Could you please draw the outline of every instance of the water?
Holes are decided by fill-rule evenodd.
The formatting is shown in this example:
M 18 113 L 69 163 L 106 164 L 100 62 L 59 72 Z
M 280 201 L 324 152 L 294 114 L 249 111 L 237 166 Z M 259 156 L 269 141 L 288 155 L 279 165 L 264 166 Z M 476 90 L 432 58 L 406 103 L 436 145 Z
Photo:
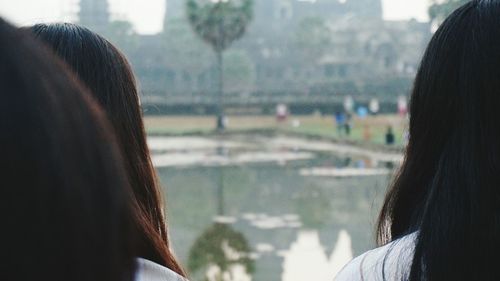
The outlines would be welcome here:
M 235 136 L 222 139 L 202 138 L 151 138 L 149 142 L 154 154 L 153 159 L 166 190 L 167 214 L 172 244 L 177 255 L 186 266 L 191 269 L 191 280 L 218 280 L 292 281 L 299 280 L 332 280 L 334 275 L 354 256 L 374 247 L 373 229 L 375 221 L 391 172 L 386 168 L 385 161 L 397 161 L 401 155 L 388 155 L 325 143 L 286 138 L 255 136 Z

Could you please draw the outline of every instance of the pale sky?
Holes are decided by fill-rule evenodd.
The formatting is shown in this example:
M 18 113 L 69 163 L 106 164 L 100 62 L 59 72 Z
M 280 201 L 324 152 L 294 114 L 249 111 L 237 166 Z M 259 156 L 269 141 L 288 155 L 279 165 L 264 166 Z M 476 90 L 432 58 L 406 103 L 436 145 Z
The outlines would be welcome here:
M 56 21 L 71 20 L 77 13 L 79 0 L 0 0 L 0 15 L 13 23 L 20 25 L 27 25 L 39 22 L 52 22 Z M 111 8 L 112 17 L 116 19 L 126 19 L 132 22 L 136 31 L 140 33 L 148 34 L 159 32 L 162 28 L 165 9 L 165 0 L 109 0 Z M 415 18 L 420 21 L 424 21 L 428 20 L 427 11 L 428 0 L 383 0 L 384 18 L 388 20 L 395 20 Z

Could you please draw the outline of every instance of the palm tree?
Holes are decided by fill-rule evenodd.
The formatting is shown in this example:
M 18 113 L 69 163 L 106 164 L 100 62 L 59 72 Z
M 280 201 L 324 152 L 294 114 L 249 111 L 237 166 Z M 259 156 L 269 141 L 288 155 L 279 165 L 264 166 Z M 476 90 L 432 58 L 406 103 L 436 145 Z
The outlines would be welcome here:
M 211 46 L 216 55 L 217 61 L 218 84 L 217 101 L 217 129 L 220 131 L 224 129 L 224 117 L 223 102 L 222 98 L 224 85 L 223 68 L 223 52 L 230 47 L 232 43 L 243 36 L 253 16 L 253 0 L 187 0 L 187 15 L 190 23 L 195 33 Z

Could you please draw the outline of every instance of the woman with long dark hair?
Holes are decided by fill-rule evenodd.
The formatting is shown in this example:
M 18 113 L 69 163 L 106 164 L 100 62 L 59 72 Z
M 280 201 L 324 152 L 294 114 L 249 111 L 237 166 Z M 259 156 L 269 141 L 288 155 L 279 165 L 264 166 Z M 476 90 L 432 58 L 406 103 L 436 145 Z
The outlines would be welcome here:
M 500 280 L 500 272 L 497 268 L 499 262 L 500 242 L 500 119 L 498 115 L 500 106 L 500 0 L 476 0 L 463 5 L 448 17 L 434 35 L 426 51 L 415 81 L 410 108 L 410 136 L 404 163 L 386 197 L 378 222 L 378 241 L 383 247 L 364 254 L 353 261 L 338 275 L 337 280 L 408 280 L 412 281 L 463 280 Z
M 172 253 L 170 248 L 161 197 L 160 186 L 149 154 L 139 101 L 138 92 L 134 76 L 130 66 L 123 54 L 114 46 L 104 38 L 84 27 L 66 23 L 60 24 L 38 24 L 30 28 L 34 35 L 50 46 L 75 72 L 91 91 L 96 99 L 104 109 L 114 128 L 125 163 L 128 179 L 132 187 L 136 206 L 136 221 L 141 245 L 136 254 L 139 258 L 139 262 L 147 269 L 159 269 L 157 265 L 163 266 L 184 277 L 186 275 Z
M 103 112 L 64 64 L 27 32 L 22 32 L 0 19 L 0 177 L 2 181 L 0 192 L 0 279 L 18 281 L 48 280 L 91 281 L 133 281 L 135 277 L 134 240 L 134 229 L 131 223 L 131 193 L 117 145 Z

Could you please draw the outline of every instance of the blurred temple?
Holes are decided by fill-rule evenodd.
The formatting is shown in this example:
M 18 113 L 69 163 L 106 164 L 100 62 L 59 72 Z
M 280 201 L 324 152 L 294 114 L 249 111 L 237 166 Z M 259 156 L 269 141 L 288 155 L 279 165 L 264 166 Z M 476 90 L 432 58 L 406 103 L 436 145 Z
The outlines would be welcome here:
M 319 105 L 340 104 L 345 95 L 351 95 L 358 101 L 367 101 L 376 96 L 381 102 L 383 111 L 384 100 L 395 102 L 396 96 L 407 95 L 422 53 L 431 35 L 429 23 L 422 23 L 414 20 L 404 21 L 383 21 L 381 0 L 255 0 L 254 18 L 244 38 L 234 44 L 224 56 L 225 88 L 225 103 L 234 104 L 243 103 L 266 104 L 269 109 L 274 109 L 277 103 L 289 104 L 314 101 Z M 192 109 L 193 105 L 200 104 L 200 113 L 209 110 L 216 93 L 215 59 L 209 47 L 194 35 L 186 17 L 184 0 L 167 0 L 163 32 L 155 35 L 139 35 L 131 46 L 120 46 L 128 55 L 138 76 L 142 90 L 145 95 L 144 102 L 162 105 L 173 105 L 170 109 L 184 110 L 183 105 Z M 106 0 L 81 0 L 80 22 L 85 24 L 88 19 L 84 10 L 100 9 L 92 14 L 97 18 L 91 21 L 97 24 L 108 19 Z
M 108 26 L 110 21 L 109 5 L 107 0 L 80 0 L 80 9 L 78 15 L 79 24 L 86 26 L 91 29 L 97 32 L 104 32 Z
M 166 13 L 165 18 L 177 18 L 184 17 L 185 15 L 185 0 L 166 0 Z

